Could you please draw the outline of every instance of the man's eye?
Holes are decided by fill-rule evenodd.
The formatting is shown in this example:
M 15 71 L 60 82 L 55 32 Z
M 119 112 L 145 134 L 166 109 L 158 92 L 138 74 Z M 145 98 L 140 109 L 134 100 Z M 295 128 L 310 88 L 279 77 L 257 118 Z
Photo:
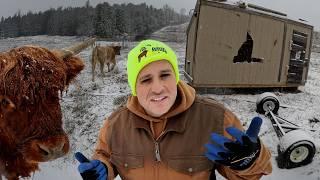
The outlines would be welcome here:
M 171 74 L 163 74 L 159 77 L 164 78 L 169 77 Z
M 151 79 L 147 78 L 149 79 L 145 79 L 141 80 L 141 83 L 147 83 L 151 81 Z

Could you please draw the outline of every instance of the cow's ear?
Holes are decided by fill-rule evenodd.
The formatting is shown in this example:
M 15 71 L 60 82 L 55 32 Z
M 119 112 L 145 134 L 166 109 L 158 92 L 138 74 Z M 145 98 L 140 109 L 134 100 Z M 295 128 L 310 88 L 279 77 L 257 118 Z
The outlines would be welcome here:
M 73 56 L 65 59 L 64 60 L 65 63 L 67 67 L 66 75 L 67 73 L 66 85 L 68 85 L 80 72 L 80 71 L 84 69 L 84 65 L 83 61 L 80 58 Z
M 7 97 L 5 96 L 1 96 L 0 94 L 0 100 L 1 112 L 7 113 L 8 112 L 12 112 L 14 111 L 16 107 L 14 103 Z

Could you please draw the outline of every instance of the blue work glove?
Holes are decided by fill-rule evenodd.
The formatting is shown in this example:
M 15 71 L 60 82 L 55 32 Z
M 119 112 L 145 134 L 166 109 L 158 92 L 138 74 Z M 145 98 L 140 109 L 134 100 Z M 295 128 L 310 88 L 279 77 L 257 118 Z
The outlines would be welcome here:
M 256 159 L 259 155 L 260 151 L 260 142 L 258 136 L 262 122 L 262 119 L 259 117 L 254 117 L 251 122 L 250 126 L 246 132 L 242 132 L 242 131 L 234 127 L 230 127 L 226 128 L 227 132 L 237 140 L 233 141 L 225 137 L 215 133 L 211 133 L 211 140 L 216 144 L 206 144 L 207 151 L 205 155 L 208 159 L 225 166 L 228 166 L 233 169 L 238 170 L 243 170 L 251 166 Z
M 108 172 L 107 167 L 101 161 L 97 160 L 88 160 L 82 153 L 78 152 L 75 153 L 75 157 L 80 163 L 79 167 L 78 165 L 78 170 L 80 173 L 83 179 L 84 180 L 107 180 Z

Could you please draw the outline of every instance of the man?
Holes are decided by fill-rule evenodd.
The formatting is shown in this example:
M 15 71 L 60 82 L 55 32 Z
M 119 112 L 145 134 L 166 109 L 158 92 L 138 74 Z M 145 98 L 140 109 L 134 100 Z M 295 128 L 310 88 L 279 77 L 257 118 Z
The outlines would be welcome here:
M 89 160 L 80 153 L 76 153 L 76 157 L 80 163 L 78 169 L 84 179 L 112 179 L 118 174 L 124 179 L 162 179 L 167 180 L 210 179 L 215 179 L 215 170 L 228 179 L 258 179 L 263 175 L 271 173 L 270 153 L 263 145 L 258 135 L 262 121 L 259 117 L 254 118 L 247 132 L 243 132 L 243 128 L 236 116 L 220 104 L 213 100 L 197 96 L 194 89 L 179 79 L 179 73 L 176 55 L 171 48 L 161 42 L 153 40 L 146 40 L 141 42 L 129 52 L 127 65 L 128 81 L 132 91 L 132 96 L 128 98 L 127 104 L 112 113 L 101 128 L 93 160 Z

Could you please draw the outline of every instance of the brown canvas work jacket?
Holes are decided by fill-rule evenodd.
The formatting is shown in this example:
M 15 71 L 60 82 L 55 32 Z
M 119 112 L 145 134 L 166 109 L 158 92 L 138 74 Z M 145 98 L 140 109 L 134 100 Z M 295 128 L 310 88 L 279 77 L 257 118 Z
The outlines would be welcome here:
M 230 126 L 234 126 L 240 129 L 244 129 L 235 115 L 212 99 L 201 97 L 195 95 L 195 90 L 181 80 L 178 84 L 178 95 L 175 103 L 168 113 L 159 118 L 154 118 L 147 115 L 144 110 L 138 102 L 137 97 L 132 96 L 128 100 L 127 105 L 121 107 L 113 113 L 109 117 L 101 128 L 93 159 L 99 159 L 107 165 L 108 169 L 108 180 L 112 179 L 119 174 L 122 179 L 135 180 L 200 180 L 215 179 L 215 170 L 228 179 L 244 179 L 253 180 L 258 179 L 263 175 L 271 173 L 272 169 L 270 161 L 270 153 L 261 142 L 261 153 L 252 166 L 247 169 L 239 171 L 231 169 L 228 167 L 215 164 L 204 156 L 206 150 L 204 145 L 210 141 L 210 133 L 215 132 L 230 138 L 232 137 L 223 129 Z

